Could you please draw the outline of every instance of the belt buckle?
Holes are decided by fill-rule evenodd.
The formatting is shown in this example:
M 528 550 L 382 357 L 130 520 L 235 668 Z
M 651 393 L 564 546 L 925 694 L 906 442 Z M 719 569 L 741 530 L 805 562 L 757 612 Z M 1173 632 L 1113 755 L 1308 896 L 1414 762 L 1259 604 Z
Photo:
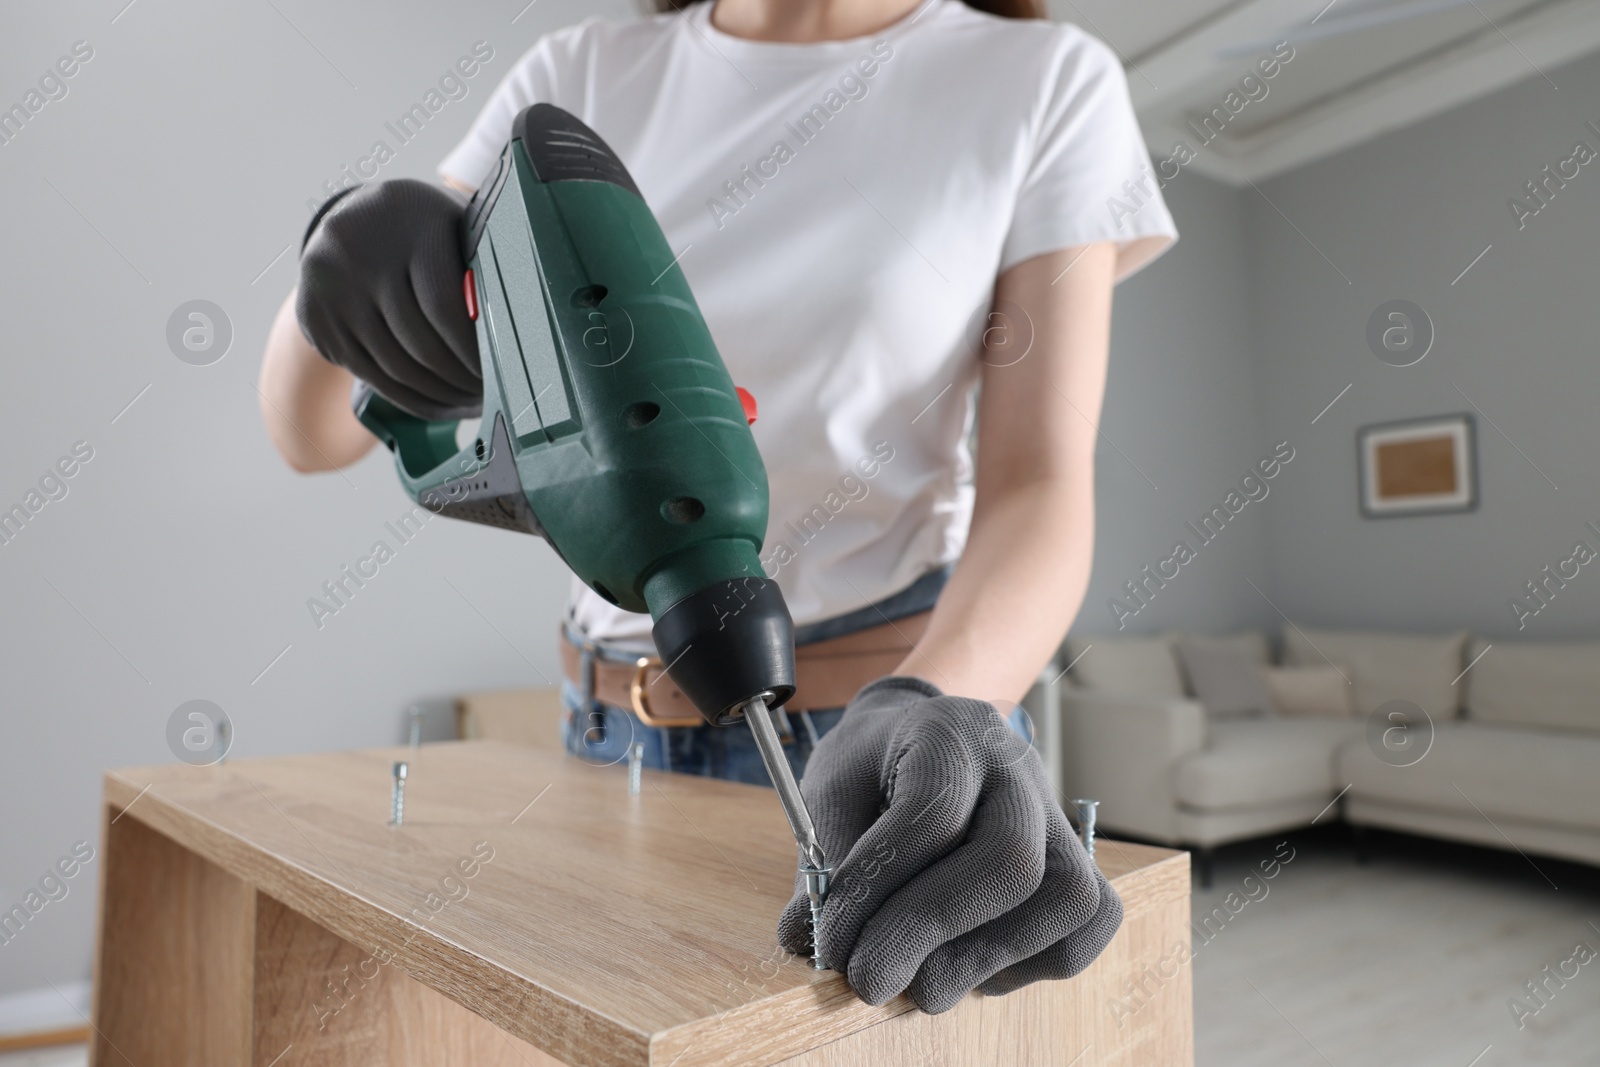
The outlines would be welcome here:
M 631 709 L 642 724 L 654 728 L 678 728 L 700 724 L 704 721 L 697 717 L 692 723 L 674 718 L 657 717 L 649 705 L 647 690 L 650 683 L 645 680 L 652 669 L 660 669 L 663 664 L 658 657 L 640 656 L 636 659 L 629 689 Z M 794 740 L 794 734 L 785 712 L 770 710 L 782 745 L 791 745 Z
M 631 708 L 636 717 L 645 725 L 656 729 L 679 724 L 658 719 L 650 709 L 648 701 L 646 676 L 652 668 L 661 668 L 662 662 L 658 657 L 641 656 L 636 659 L 634 671 L 629 688 Z

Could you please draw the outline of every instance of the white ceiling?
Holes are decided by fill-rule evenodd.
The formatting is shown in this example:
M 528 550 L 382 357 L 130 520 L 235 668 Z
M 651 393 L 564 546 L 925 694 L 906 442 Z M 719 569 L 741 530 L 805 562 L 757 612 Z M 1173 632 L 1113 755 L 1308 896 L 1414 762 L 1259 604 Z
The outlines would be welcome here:
M 1600 0 L 1128 0 L 1126 0 L 1050 0 L 1054 16 L 1079 25 L 1107 41 L 1123 58 L 1131 93 L 1151 152 L 1158 162 L 1170 156 L 1179 140 L 1199 153 L 1187 166 L 1234 185 L 1262 179 L 1369 139 L 1528 77 L 1547 80 L 1560 64 L 1600 48 Z M 1293 46 L 1295 56 L 1228 123 L 1224 133 L 1205 144 L 1186 123 L 1213 111 L 1279 40 Z

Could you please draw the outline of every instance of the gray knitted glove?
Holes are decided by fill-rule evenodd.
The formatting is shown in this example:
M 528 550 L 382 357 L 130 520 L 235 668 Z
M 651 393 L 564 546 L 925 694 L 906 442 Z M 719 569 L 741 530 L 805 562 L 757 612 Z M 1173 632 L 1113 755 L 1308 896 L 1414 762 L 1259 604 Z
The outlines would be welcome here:
M 356 188 L 330 204 L 311 226 L 303 248 L 296 312 L 301 331 L 325 359 L 350 371 L 400 407 L 424 418 L 441 419 L 477 414 L 481 410 L 482 382 L 474 328 L 466 309 L 460 227 L 464 206 L 455 194 L 420 181 L 401 179 Z
M 975 988 L 994 996 L 1043 979 L 1075 976 L 1100 954 L 1122 921 L 1121 900 L 1086 855 L 1055 798 L 1037 754 L 986 702 L 945 695 L 919 678 L 889 677 L 864 687 L 813 753 L 800 784 L 834 874 L 819 934 L 825 964 L 844 973 L 862 999 L 880 1005 L 903 991 L 929 1014 L 948 1010 Z M 779 939 L 791 952 L 810 952 L 809 910 L 799 875 L 795 895 L 779 921 Z

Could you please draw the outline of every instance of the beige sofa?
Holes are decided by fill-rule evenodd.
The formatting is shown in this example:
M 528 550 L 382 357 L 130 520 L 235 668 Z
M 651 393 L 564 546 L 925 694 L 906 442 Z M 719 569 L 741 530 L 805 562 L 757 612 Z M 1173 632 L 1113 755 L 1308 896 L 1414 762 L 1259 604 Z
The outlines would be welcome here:
M 1377 758 L 1367 745 L 1346 746 L 1336 753 L 1335 778 L 1351 786 L 1343 799 L 1344 817 L 1355 825 L 1389 828 L 1600 865 L 1600 643 L 1525 643 L 1476 641 L 1468 649 L 1468 660 L 1481 656 L 1463 678 L 1465 717 L 1437 724 L 1430 751 L 1410 766 L 1392 766 Z
M 1600 864 L 1600 644 L 1467 643 L 1466 635 L 1428 636 L 1289 628 L 1281 641 L 1283 663 L 1337 673 L 1350 692 L 1342 715 L 1218 715 L 1201 703 L 1177 653 L 1184 635 L 1139 638 L 1097 637 L 1068 641 L 1074 684 L 1062 694 L 1062 766 L 1066 794 L 1099 799 L 1099 823 L 1107 832 L 1192 849 L 1200 860 L 1200 879 L 1208 880 L 1210 851 L 1222 844 L 1343 818 L 1355 825 L 1382 827 Z M 1398 752 L 1391 743 L 1394 701 L 1408 701 L 1429 719 L 1411 723 Z M 1271 667 L 1260 633 L 1227 638 L 1261 668 Z

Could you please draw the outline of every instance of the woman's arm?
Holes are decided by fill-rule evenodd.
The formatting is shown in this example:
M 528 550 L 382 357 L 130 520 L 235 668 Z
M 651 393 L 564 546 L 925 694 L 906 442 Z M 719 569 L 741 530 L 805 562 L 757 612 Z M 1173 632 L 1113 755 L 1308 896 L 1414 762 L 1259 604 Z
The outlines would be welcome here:
M 1103 243 L 1046 254 L 1023 262 L 1001 276 L 996 286 L 996 324 L 1024 337 L 1031 321 L 1032 346 L 1018 362 L 994 352 L 986 356 L 979 404 L 975 510 L 966 549 L 943 592 L 925 634 L 897 672 L 924 678 L 951 694 L 1009 703 L 1020 700 L 1058 647 L 1081 604 L 1091 570 L 1094 528 L 1093 463 L 1106 372 L 1116 246 Z
M 361 459 L 377 440 L 358 422 L 350 408 L 350 391 L 355 377 L 347 370 L 324 359 L 310 343 L 299 326 L 295 313 L 296 291 L 291 291 L 278 313 L 269 334 L 260 377 L 261 410 L 270 437 L 284 459 L 297 471 L 312 472 L 336 469 Z M 473 189 L 447 177 L 444 183 L 469 198 Z
M 259 382 L 263 418 L 272 441 L 291 468 L 304 473 L 340 468 L 361 459 L 377 441 L 354 416 L 349 404 L 353 375 L 323 359 L 302 334 L 295 316 L 296 293 L 292 290 L 277 314 L 269 334 Z

